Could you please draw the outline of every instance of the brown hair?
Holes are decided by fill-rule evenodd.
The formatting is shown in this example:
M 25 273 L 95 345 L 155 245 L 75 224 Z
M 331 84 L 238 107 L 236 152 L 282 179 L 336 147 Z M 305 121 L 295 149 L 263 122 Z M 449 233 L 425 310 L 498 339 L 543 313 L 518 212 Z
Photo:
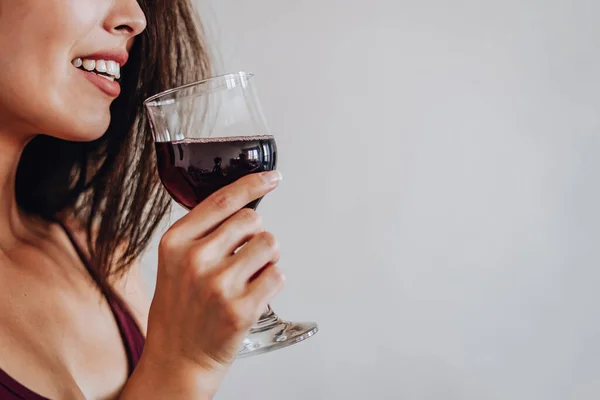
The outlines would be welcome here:
M 82 143 L 70 142 L 43 135 L 35 137 L 26 147 L 22 155 L 17 173 L 16 190 L 18 204 L 26 212 L 51 220 L 73 212 L 86 231 L 88 251 L 95 267 L 99 284 L 106 285 L 110 277 L 124 273 L 147 246 L 155 229 L 169 209 L 170 198 L 163 189 L 157 174 L 153 143 L 146 114 L 142 105 L 144 99 L 161 91 L 205 78 L 210 74 L 209 56 L 200 22 L 190 0 L 138 0 L 148 20 L 147 29 L 137 37 L 130 53 L 130 60 L 124 67 L 122 73 L 122 94 L 111 106 L 111 123 L 106 133 L 97 141 Z

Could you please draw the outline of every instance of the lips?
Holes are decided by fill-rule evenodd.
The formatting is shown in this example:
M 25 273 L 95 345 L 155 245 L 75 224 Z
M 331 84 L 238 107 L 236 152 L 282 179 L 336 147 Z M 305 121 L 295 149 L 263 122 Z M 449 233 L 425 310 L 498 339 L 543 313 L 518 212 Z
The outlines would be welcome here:
M 86 79 L 92 83 L 107 95 L 111 97 L 116 98 L 120 95 L 121 91 L 121 87 L 119 82 L 114 80 L 112 81 L 106 77 L 93 72 L 88 71 L 79 69 L 78 72 L 82 73 Z
M 76 58 L 72 60 L 71 64 L 81 72 L 84 76 L 87 79 L 107 95 L 114 98 L 118 97 L 121 91 L 120 84 L 118 81 L 121 77 L 121 67 L 128 61 L 128 53 L 124 51 L 115 50 L 117 51 L 102 52 Z

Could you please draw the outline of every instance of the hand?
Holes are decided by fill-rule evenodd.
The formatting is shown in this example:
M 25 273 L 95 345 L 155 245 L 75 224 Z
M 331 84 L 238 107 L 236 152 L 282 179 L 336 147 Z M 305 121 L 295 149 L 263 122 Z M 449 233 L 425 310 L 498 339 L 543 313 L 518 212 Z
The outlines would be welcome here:
M 275 266 L 279 259 L 279 246 L 273 235 L 264 231 L 263 225 L 256 211 L 243 207 L 276 188 L 282 176 L 274 171 L 265 173 L 250 175 L 213 194 L 170 228 L 160 241 L 157 287 L 150 311 L 147 340 L 143 358 L 151 358 L 154 364 L 178 369 L 183 365 L 189 370 L 201 372 L 211 392 L 216 390 L 235 357 L 245 337 L 273 297 L 282 290 L 284 278 L 282 272 Z

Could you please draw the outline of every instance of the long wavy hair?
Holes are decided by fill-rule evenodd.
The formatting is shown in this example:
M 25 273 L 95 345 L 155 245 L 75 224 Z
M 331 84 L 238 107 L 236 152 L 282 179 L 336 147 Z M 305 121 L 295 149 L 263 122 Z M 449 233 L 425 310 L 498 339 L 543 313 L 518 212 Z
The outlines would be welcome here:
M 153 143 L 146 114 L 142 104 L 144 99 L 161 91 L 205 78 L 210 75 L 209 51 L 205 42 L 203 29 L 195 9 L 189 0 L 138 0 L 148 20 L 147 29 L 137 37 L 130 53 L 130 60 L 122 70 L 122 94 L 111 105 L 111 123 L 106 133 L 97 141 L 81 143 L 70 142 L 43 135 L 35 137 L 24 149 L 17 172 L 16 193 L 19 206 L 26 212 L 50 220 L 66 215 L 75 215 L 77 222 L 86 233 L 86 250 L 93 261 L 97 279 L 103 286 L 107 285 L 111 277 L 123 274 L 146 248 L 155 230 L 169 209 L 171 203 L 158 178 Z

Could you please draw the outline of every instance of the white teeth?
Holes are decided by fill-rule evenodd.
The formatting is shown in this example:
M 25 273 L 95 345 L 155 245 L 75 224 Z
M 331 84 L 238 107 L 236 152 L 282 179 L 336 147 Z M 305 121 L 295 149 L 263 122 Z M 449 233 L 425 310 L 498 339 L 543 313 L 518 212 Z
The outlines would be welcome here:
M 99 74 L 96 74 L 99 76 L 108 80 L 112 82 L 114 82 L 115 78 L 113 77 L 108 76 Z
M 89 71 L 95 70 L 96 62 L 95 60 L 91 60 L 85 59 L 82 64 L 84 68 L 85 69 Z
M 108 75 L 109 80 L 114 81 L 114 79 L 120 79 L 121 75 L 120 66 L 117 62 L 110 60 L 96 60 L 76 58 L 77 59 L 72 60 L 72 65 L 78 68 L 82 67 L 86 70 L 92 72 L 92 71 Z
M 96 62 L 95 69 L 99 72 L 103 73 L 107 72 L 107 65 L 106 61 L 102 60 L 97 60 Z
M 119 68 L 119 66 L 116 62 L 112 61 L 107 61 L 106 64 L 107 69 L 106 72 L 111 75 L 115 76 L 118 72 Z

